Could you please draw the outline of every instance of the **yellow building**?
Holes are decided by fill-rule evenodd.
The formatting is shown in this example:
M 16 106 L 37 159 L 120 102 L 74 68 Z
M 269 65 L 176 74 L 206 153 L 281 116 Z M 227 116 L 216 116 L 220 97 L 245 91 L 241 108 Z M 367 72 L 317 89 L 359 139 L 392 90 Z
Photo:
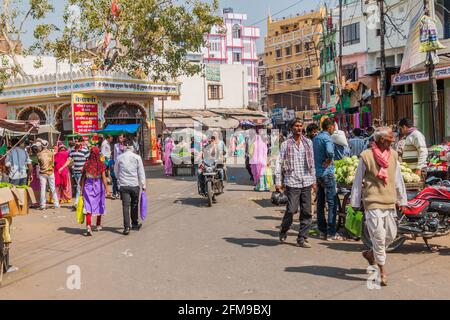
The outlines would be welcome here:
M 323 7 L 321 10 L 274 21 L 269 16 L 268 21 L 268 31 L 265 40 L 265 49 L 264 60 L 266 67 L 268 102 L 269 109 L 280 108 L 286 108 L 298 111 L 318 110 L 320 101 L 320 53 L 318 45 L 322 31 L 322 20 L 325 16 L 326 11 Z

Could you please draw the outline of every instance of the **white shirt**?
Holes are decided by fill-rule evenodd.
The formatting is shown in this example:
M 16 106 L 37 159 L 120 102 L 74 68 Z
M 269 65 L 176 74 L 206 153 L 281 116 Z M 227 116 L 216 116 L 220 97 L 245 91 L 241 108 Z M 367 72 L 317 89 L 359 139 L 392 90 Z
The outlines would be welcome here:
M 27 173 L 28 165 L 32 163 L 27 152 L 23 149 L 17 147 L 12 149 L 6 158 L 5 165 L 10 168 L 10 172 L 9 177 L 12 180 L 23 179 L 28 177 Z
M 114 171 L 117 178 L 119 186 L 140 187 L 145 187 L 146 183 L 145 171 L 141 157 L 130 150 L 127 150 L 118 157 L 114 167 Z
M 110 143 L 106 140 L 105 139 L 102 143 L 101 147 L 101 151 L 102 155 L 108 158 L 109 160 L 111 157 L 111 148 Z
M 366 167 L 363 160 L 361 158 L 353 181 L 353 185 L 351 195 L 351 206 L 355 208 L 361 208 L 361 200 L 363 188 L 363 180 L 365 175 Z M 400 164 L 397 165 L 395 185 L 396 184 L 397 199 L 400 206 L 407 206 L 407 197 L 405 184 L 403 178 L 401 174 Z M 386 215 L 386 210 L 374 210 L 370 212 L 382 213 Z

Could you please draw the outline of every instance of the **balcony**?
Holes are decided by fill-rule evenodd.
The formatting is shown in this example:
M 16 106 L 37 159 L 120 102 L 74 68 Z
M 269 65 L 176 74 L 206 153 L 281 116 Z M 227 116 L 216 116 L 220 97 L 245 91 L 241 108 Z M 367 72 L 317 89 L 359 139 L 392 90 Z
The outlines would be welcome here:
M 310 39 L 311 36 L 319 37 L 321 36 L 320 29 L 316 28 L 307 28 L 305 29 L 299 30 L 291 32 L 278 36 L 269 38 L 267 36 L 265 39 L 265 46 L 268 47 L 273 46 L 280 45 L 287 42 L 293 42 L 299 40 L 301 41 Z

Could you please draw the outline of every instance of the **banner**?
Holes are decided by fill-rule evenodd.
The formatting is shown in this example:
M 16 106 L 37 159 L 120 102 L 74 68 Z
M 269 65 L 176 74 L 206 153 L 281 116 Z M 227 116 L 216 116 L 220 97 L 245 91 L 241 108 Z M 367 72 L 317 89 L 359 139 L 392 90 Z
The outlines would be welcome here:
M 73 134 L 84 134 L 99 130 L 98 107 L 98 99 L 96 96 L 87 94 L 76 94 L 78 93 L 72 95 L 72 108 Z
M 206 79 L 207 81 L 211 81 L 220 82 L 221 80 L 220 65 L 206 65 Z

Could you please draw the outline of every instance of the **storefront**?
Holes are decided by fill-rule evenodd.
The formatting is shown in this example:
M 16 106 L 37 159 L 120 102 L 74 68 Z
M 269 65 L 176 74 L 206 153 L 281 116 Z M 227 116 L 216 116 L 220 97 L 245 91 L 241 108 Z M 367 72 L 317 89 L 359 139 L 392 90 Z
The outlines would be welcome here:
M 16 79 L 8 83 L 0 97 L 0 104 L 6 104 L 7 119 L 14 120 L 37 120 L 42 124 L 55 124 L 57 130 L 65 135 L 73 132 L 72 94 L 77 93 L 88 95 L 94 97 L 97 105 L 95 118 L 98 123 L 98 128 L 102 129 L 108 124 L 141 124 L 138 136 L 141 142 L 144 158 L 148 161 L 152 156 L 151 140 L 155 141 L 157 137 L 152 137 L 155 133 L 155 117 L 153 107 L 153 99 L 157 96 L 179 96 L 179 85 L 175 83 L 154 83 L 144 80 L 133 79 L 124 73 L 100 72 L 93 74 L 89 72 L 80 72 L 73 73 L 71 78 L 69 73 L 57 75 L 45 75 L 23 79 Z
M 427 139 L 427 144 L 432 144 L 435 130 L 438 135 L 438 139 L 437 143 L 441 143 L 446 137 L 450 136 L 450 65 L 436 68 L 436 73 L 438 92 L 438 114 L 433 117 L 432 108 L 430 102 L 431 95 L 430 90 L 427 72 L 423 70 L 413 73 L 401 74 L 394 76 L 393 81 L 394 85 L 413 84 L 413 116 L 415 125 L 422 131 Z

